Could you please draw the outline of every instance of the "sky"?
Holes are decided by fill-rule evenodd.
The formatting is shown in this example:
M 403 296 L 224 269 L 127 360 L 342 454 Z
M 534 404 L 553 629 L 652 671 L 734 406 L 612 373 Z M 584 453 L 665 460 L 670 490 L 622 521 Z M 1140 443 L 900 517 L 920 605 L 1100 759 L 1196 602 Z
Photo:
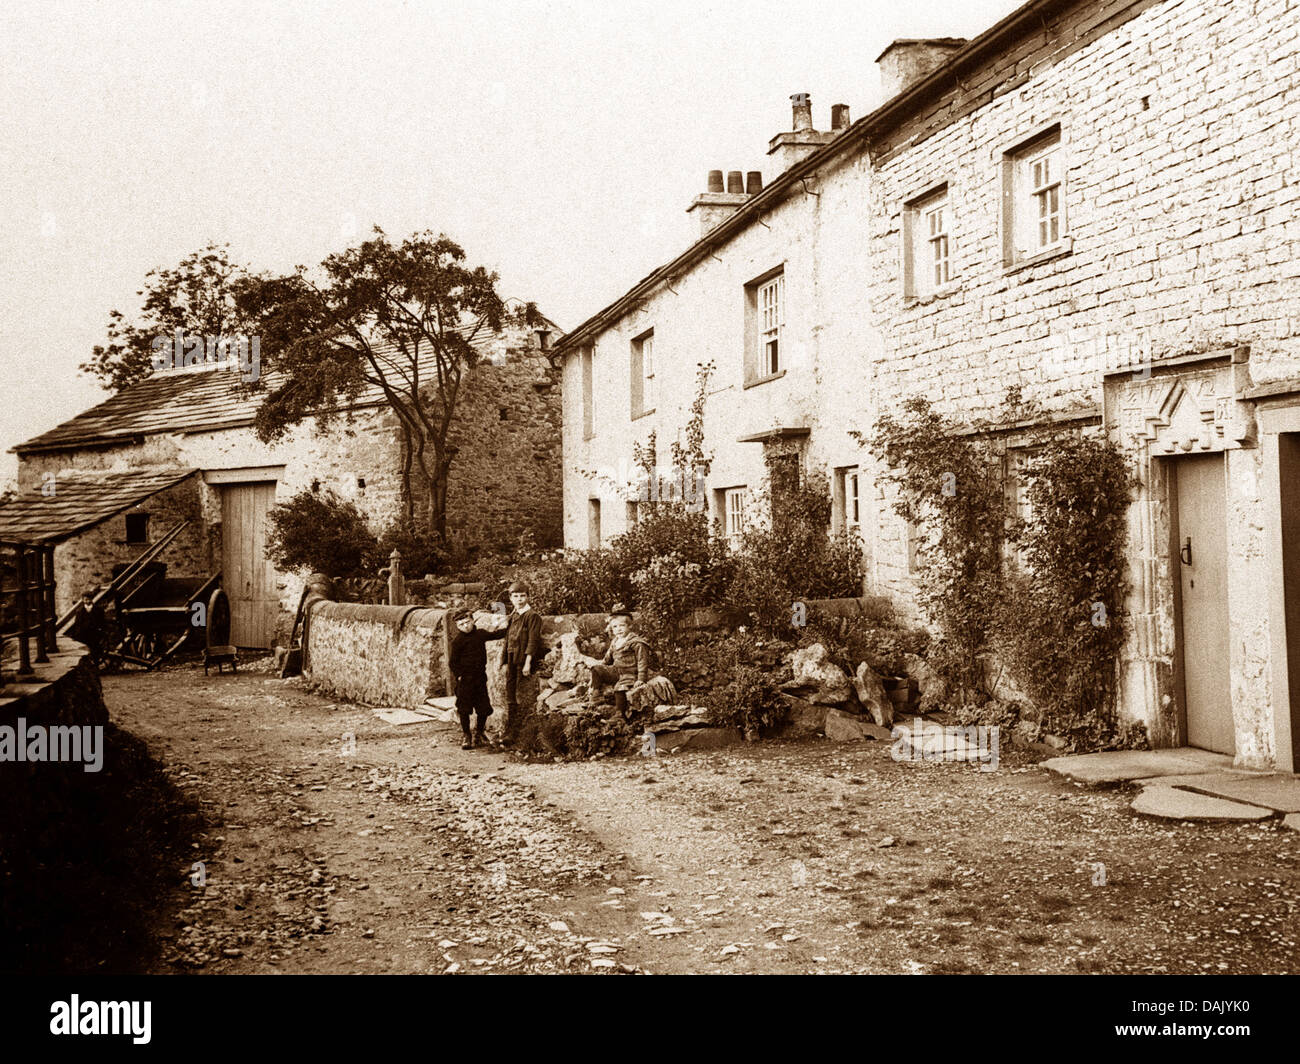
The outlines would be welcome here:
M 712 169 L 772 172 L 765 154 L 769 138 L 791 127 L 791 93 L 810 93 L 815 127 L 829 129 L 831 104 L 846 102 L 855 121 L 881 103 L 875 57 L 895 37 L 974 36 L 1019 6 L 1022 0 L 799 0 L 457 0 L 290 2 L 7 1 L 0 9 L 0 488 L 17 469 L 9 448 L 99 402 L 108 395 L 78 367 L 102 341 L 110 309 L 135 317 L 145 276 L 211 242 L 228 243 L 232 257 L 260 272 L 309 266 L 358 242 L 377 224 L 396 240 L 423 228 L 446 233 L 465 248 L 468 261 L 498 271 L 502 296 L 532 301 L 563 329 L 570 330 L 690 244 L 695 224 L 684 212 Z

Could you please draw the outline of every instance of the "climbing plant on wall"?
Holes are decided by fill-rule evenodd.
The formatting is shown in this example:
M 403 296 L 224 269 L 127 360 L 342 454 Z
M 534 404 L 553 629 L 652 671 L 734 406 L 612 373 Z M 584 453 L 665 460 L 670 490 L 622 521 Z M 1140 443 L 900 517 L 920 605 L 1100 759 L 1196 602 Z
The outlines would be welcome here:
M 886 467 L 885 479 L 898 490 L 894 509 L 918 528 L 926 543 L 918 558 L 919 600 L 943 635 L 930 662 L 947 680 L 951 703 L 958 707 L 986 699 L 981 653 L 994 651 L 1038 713 L 1042 727 L 1084 746 L 1140 744 L 1142 735 L 1119 724 L 1115 713 L 1117 669 L 1125 635 L 1125 514 L 1132 483 L 1122 452 L 1109 438 L 1039 431 L 1022 469 L 1029 519 L 1010 514 L 1003 478 L 1005 446 L 990 429 L 1023 421 L 1028 410 L 1017 390 L 1010 391 L 999 419 L 967 428 L 938 413 L 924 397 L 907 400 L 901 417 L 882 416 L 866 443 Z M 1019 565 L 1006 551 L 1018 547 Z

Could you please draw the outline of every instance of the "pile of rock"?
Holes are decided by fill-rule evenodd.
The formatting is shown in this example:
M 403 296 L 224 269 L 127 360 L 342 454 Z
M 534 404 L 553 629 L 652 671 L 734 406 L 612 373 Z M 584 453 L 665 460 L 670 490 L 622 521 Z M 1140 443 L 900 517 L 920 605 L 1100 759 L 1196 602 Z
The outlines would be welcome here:
M 789 716 L 782 733 L 788 736 L 823 734 L 836 741 L 890 738 L 896 713 L 908 711 L 924 713 L 936 707 L 942 696 L 940 680 L 919 656 L 909 654 L 905 659 L 908 675 L 901 678 L 882 678 L 865 662 L 859 663 L 852 677 L 830 659 L 824 644 L 815 643 L 792 652 L 790 664 L 793 678 L 782 686 L 782 696 L 789 707 Z

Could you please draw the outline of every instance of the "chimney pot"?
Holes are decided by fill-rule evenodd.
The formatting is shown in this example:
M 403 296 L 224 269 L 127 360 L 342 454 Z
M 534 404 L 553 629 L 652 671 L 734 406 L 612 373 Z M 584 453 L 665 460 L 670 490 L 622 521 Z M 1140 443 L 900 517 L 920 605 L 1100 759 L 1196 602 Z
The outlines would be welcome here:
M 724 189 L 723 186 L 723 171 L 719 170 L 712 170 L 708 172 L 707 185 L 707 191 L 710 193 L 722 193 Z
M 832 129 L 836 131 L 846 129 L 850 125 L 849 108 L 848 104 L 836 104 L 832 106 Z
M 797 93 L 790 96 L 793 107 L 793 131 L 813 130 L 811 107 L 811 99 L 809 93 Z
M 727 192 L 744 194 L 743 177 L 742 172 L 738 171 L 730 171 L 727 175 Z
M 761 171 L 749 171 L 746 176 L 746 183 L 745 192 L 752 196 L 758 194 L 762 189 L 762 175 Z

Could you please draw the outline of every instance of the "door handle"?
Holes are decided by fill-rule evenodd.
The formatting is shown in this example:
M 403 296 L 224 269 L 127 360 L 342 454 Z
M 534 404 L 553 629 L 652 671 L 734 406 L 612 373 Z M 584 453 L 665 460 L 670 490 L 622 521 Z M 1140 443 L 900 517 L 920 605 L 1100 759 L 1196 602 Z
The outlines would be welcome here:
M 1180 559 L 1183 565 L 1192 566 L 1192 542 L 1190 537 L 1187 537 L 1183 546 L 1179 551 Z

